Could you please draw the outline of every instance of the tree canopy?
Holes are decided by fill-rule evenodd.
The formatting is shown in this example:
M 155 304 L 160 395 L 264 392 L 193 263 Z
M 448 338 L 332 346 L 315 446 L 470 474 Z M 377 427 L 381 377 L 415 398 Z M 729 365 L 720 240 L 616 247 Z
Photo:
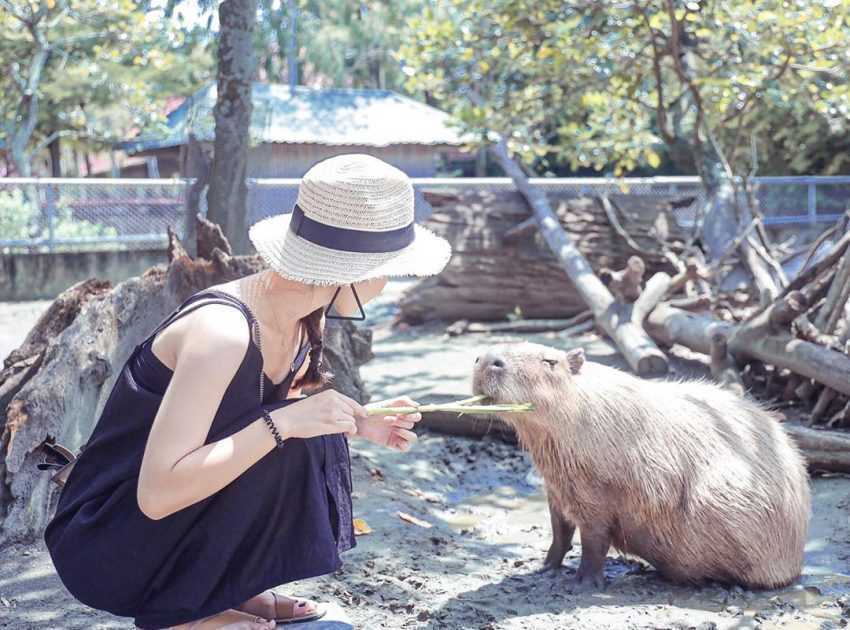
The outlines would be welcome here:
M 411 24 L 412 31 L 400 52 L 412 90 L 430 92 L 468 128 L 481 136 L 489 130 L 508 134 L 509 146 L 527 162 L 545 166 L 545 157 L 565 161 L 573 167 L 591 166 L 601 170 L 611 164 L 618 176 L 641 166 L 659 167 L 665 150 L 675 165 L 687 172 L 699 172 L 706 178 L 716 168 L 718 147 L 737 174 L 749 172 L 756 154 L 761 172 L 849 172 L 846 136 L 850 109 L 846 69 L 850 60 L 850 4 L 837 0 L 816 3 L 805 0 L 706 0 L 683 2 L 668 0 L 593 0 L 566 3 L 553 0 L 452 0 L 428 6 Z
M 147 11 L 131 0 L 43 0 L 36 4 L 4 1 L 0 2 L 0 57 L 8 61 L 8 71 L 0 75 L 0 123 L 6 143 L 19 172 L 29 172 L 31 157 L 59 138 L 95 147 L 126 138 L 134 128 L 162 123 L 166 98 L 189 93 L 209 77 L 212 61 L 199 32 L 178 22 L 162 19 L 161 11 Z

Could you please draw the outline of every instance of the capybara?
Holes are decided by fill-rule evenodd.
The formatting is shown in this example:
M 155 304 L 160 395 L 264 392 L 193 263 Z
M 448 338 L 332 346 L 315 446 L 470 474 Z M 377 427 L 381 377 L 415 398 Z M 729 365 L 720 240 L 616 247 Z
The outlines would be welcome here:
M 575 579 L 579 590 L 604 587 L 603 563 L 610 546 L 648 561 L 665 577 L 678 583 L 697 583 L 709 580 L 755 589 L 775 588 L 793 582 L 801 573 L 810 509 L 810 494 L 804 460 L 775 417 L 753 401 L 704 381 L 647 381 L 598 363 L 586 362 L 583 350 L 563 351 L 535 344 L 517 344 L 494 349 L 476 360 L 473 383 L 474 393 L 486 395 L 494 402 L 532 402 L 536 410 L 502 417 L 515 428 L 522 445 L 527 448 L 545 481 L 554 538 L 543 568 L 558 569 L 570 548 L 576 525 L 579 529 L 582 553 Z

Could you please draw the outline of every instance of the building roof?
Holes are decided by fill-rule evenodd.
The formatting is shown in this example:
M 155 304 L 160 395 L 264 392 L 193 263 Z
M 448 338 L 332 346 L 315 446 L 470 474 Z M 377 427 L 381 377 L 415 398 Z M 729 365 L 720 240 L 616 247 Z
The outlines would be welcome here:
M 259 143 L 319 144 L 336 146 L 355 145 L 381 147 L 401 144 L 457 146 L 463 144 L 463 135 L 450 125 L 450 116 L 444 112 L 388 90 L 290 88 L 286 85 L 253 83 L 253 109 L 251 128 L 252 141 Z M 212 141 L 214 136 L 213 108 L 216 100 L 216 85 L 212 84 L 198 91 L 168 115 L 167 128 L 163 133 L 147 133 L 117 146 L 131 153 L 177 146 L 186 143 L 190 130 L 199 140 Z

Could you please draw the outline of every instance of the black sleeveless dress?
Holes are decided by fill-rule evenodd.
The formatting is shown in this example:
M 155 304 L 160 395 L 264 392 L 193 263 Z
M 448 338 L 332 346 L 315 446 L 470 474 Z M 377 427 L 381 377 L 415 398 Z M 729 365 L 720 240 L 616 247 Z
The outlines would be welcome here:
M 161 520 L 151 520 L 139 510 L 136 495 L 139 471 L 150 428 L 172 373 L 149 348 L 156 334 L 176 319 L 208 303 L 228 304 L 241 310 L 252 328 L 254 317 L 243 302 L 221 291 L 205 290 L 189 298 L 133 351 L 118 377 L 90 439 L 70 473 L 44 537 L 59 577 L 71 594 L 89 606 L 134 619 L 138 628 L 155 629 L 188 622 L 234 607 L 265 590 L 288 582 L 334 572 L 341 564 L 339 554 L 355 545 L 352 521 L 350 462 L 346 437 L 338 435 L 286 440 L 284 448 L 274 449 L 222 490 Z M 270 411 L 295 401 L 274 400 L 274 391 L 287 393 L 310 348 L 303 346 L 287 378 L 276 387 L 262 371 L 262 356 L 253 338 L 244 358 L 222 398 L 205 443 L 211 443 L 235 433 L 261 417 L 258 378 L 266 378 L 264 407 Z

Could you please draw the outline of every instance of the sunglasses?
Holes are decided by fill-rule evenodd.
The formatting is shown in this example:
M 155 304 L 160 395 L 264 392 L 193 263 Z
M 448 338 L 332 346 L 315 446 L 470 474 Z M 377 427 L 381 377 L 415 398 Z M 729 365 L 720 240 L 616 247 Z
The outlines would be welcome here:
M 331 301 L 325 309 L 325 315 L 326 319 L 354 321 L 363 321 L 367 318 L 361 301 L 353 284 L 349 284 L 360 313 L 359 316 L 344 316 L 337 314 L 332 314 L 331 310 L 337 298 L 344 287 L 342 285 L 336 289 Z

